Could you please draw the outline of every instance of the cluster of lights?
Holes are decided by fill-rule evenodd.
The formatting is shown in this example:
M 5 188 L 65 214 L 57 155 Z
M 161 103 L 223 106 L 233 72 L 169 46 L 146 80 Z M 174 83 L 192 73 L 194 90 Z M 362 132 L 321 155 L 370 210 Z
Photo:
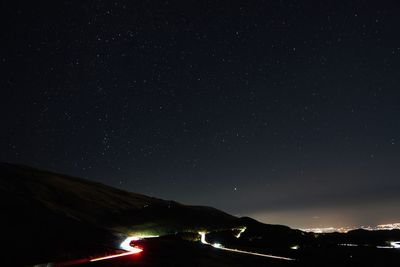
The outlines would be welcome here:
M 381 230 L 389 230 L 400 229 L 400 223 L 394 223 L 390 224 L 383 224 L 375 226 L 370 226 L 350 227 L 343 227 L 337 228 L 333 227 L 315 228 L 299 229 L 305 232 L 322 233 L 334 233 L 332 232 L 346 233 L 349 231 L 357 229 L 372 230 L 370 231 Z
M 400 223 L 395 223 L 391 224 L 383 224 L 376 226 L 376 229 L 379 230 L 387 230 L 400 229 Z
M 353 229 L 349 228 L 343 228 L 345 227 L 339 228 L 329 227 L 325 227 L 323 228 L 314 228 L 300 229 L 300 230 L 305 232 L 320 233 L 331 233 L 336 232 L 345 233 Z

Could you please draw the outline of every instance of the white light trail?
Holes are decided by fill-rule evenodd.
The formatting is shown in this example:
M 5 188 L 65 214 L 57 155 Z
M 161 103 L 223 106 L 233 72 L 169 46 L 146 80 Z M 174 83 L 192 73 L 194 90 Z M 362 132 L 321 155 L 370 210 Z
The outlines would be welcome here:
M 199 233 L 201 237 L 201 243 L 209 245 L 210 244 L 206 241 L 205 237 L 206 233 L 204 232 L 199 232 Z
M 389 242 L 390 244 L 390 246 L 377 246 L 377 248 L 386 249 L 400 249 L 400 241 L 393 241 Z
M 238 253 L 251 255 L 265 257 L 277 259 L 290 261 L 294 261 L 296 259 L 284 257 L 271 255 L 269 254 L 264 254 L 246 251 L 244 251 L 236 249 L 227 248 L 222 246 L 221 244 L 217 243 L 212 244 L 207 242 L 205 238 L 206 233 L 204 232 L 199 232 L 199 233 L 201 237 L 201 243 L 211 246 L 218 249 L 233 252 Z
M 126 251 L 122 253 L 110 255 L 102 257 L 95 258 L 90 260 L 90 262 L 92 262 L 110 259 L 135 254 L 142 253 L 143 249 L 133 246 L 131 246 L 131 242 L 149 238 L 155 238 L 160 236 L 156 236 L 144 235 L 142 236 L 132 236 L 128 237 L 120 244 L 120 248 Z
M 223 246 L 219 243 L 215 243 L 211 245 L 214 247 L 217 248 L 222 248 Z
M 135 236 L 133 237 L 128 237 L 120 244 L 120 248 L 126 250 L 126 251 L 130 251 L 134 248 L 130 245 L 132 241 L 136 241 L 140 239 L 139 238 Z
M 241 235 L 244 231 L 245 233 L 246 227 L 242 227 L 244 228 L 241 228 L 239 233 L 236 235 L 236 238 L 240 238 Z
M 338 244 L 339 246 L 354 247 L 360 246 L 357 244 L 344 243 L 342 244 Z
M 151 238 L 156 238 L 160 236 L 152 235 L 142 235 L 140 236 L 132 236 L 128 237 L 120 244 L 120 248 L 125 250 L 127 251 L 131 251 L 133 247 L 130 245 L 132 241 L 136 241 Z
M 394 242 L 390 242 L 390 245 L 394 248 L 400 249 L 400 241 L 396 241 Z

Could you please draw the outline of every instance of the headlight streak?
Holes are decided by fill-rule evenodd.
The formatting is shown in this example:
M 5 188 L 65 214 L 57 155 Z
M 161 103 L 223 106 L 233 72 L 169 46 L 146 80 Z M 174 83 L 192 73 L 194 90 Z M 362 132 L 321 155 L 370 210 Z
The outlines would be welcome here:
M 136 254 L 137 254 L 143 251 L 142 249 L 136 248 L 132 248 L 132 251 L 130 251 L 118 254 L 111 255 L 97 258 L 91 259 L 90 262 L 92 262 L 104 260 L 120 257 L 125 256 Z
M 390 242 L 390 244 L 393 248 L 400 249 L 400 241 L 392 241 L 394 242 Z
M 149 236 L 142 235 L 144 236 L 132 236 L 128 237 L 120 244 L 120 248 L 126 251 L 122 253 L 95 258 L 91 259 L 90 262 L 92 262 L 110 259 L 120 257 L 136 254 L 140 253 L 144 250 L 143 249 L 133 246 L 131 246 L 132 241 L 136 241 L 148 238 L 155 238 L 159 236 L 153 236 L 147 235 Z
M 293 261 L 296 259 L 286 257 L 276 256 L 268 254 L 257 253 L 253 252 L 246 251 L 235 249 L 227 248 L 222 246 L 221 244 L 217 243 L 212 244 L 207 242 L 205 237 L 206 233 L 207 232 L 197 232 L 200 234 L 201 238 L 201 243 L 207 245 L 211 246 L 217 249 L 233 252 L 238 253 L 252 255 L 256 256 L 265 257 L 283 260 L 289 261 Z
M 242 227 L 244 228 L 241 228 L 239 233 L 234 237 L 239 238 L 240 238 L 241 235 L 244 231 L 245 233 L 246 227 Z

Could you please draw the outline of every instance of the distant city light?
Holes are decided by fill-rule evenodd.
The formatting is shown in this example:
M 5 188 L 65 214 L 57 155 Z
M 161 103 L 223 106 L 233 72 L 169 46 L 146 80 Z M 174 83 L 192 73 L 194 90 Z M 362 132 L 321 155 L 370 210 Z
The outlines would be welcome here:
M 339 228 L 329 227 L 325 227 L 323 228 L 312 228 L 300 229 L 300 230 L 305 232 L 320 233 L 325 233 L 342 232 L 347 232 L 348 230 L 349 229 Z
M 299 249 L 299 246 L 297 245 L 290 247 L 291 249 L 295 250 Z
M 395 223 L 391 224 L 385 224 L 377 225 L 376 228 L 380 230 L 387 230 L 400 229 L 400 223 Z
M 389 230 L 400 229 L 400 223 L 394 223 L 390 224 L 383 224 L 375 226 L 370 226 L 350 227 L 341 227 L 337 228 L 333 227 L 311 228 L 299 229 L 305 232 L 322 233 L 334 233 L 332 232 L 346 233 L 352 230 L 358 229 L 371 230 L 369 231 L 382 230 Z

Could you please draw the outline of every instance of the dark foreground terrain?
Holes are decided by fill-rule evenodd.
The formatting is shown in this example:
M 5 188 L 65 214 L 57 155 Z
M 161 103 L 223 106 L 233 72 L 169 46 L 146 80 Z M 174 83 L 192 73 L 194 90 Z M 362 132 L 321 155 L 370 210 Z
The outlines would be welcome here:
M 142 253 L 120 258 L 79 265 L 83 266 L 167 266 L 234 266 L 298 266 L 293 263 L 291 264 L 277 260 L 253 256 L 233 253 L 222 251 L 212 247 L 203 245 L 199 242 L 193 242 L 181 240 L 177 240 L 172 238 L 161 238 L 157 239 L 150 239 L 143 242 L 144 251 Z
M 145 241 L 143 245 L 145 249 L 141 254 L 102 261 L 94 263 L 81 264 L 80 266 L 217 266 L 312 266 L 333 266 L 337 267 L 342 266 L 399 266 L 400 251 L 388 249 L 380 249 L 364 247 L 358 248 L 313 248 L 302 250 L 298 250 L 289 254 L 296 257 L 297 261 L 285 261 L 266 258 L 248 255 L 237 254 L 219 250 L 212 247 L 203 246 L 203 244 L 167 238 L 155 239 Z
M 399 266 L 400 258 L 400 249 L 386 248 L 376 248 L 376 246 L 388 246 L 389 242 L 400 240 L 400 230 L 372 231 L 358 230 L 343 234 L 319 234 L 307 233 L 284 226 L 263 224 L 250 218 L 238 218 L 210 207 L 190 206 L 128 192 L 83 179 L 11 164 L 0 163 L 0 206 L 2 217 L 0 226 L 3 246 L 0 266 L 27 266 L 43 263 L 53 263 L 48 266 L 59 266 L 63 263 L 91 266 Z M 88 263 L 88 259 L 117 253 L 122 240 L 131 235 L 157 235 L 161 237 L 138 241 L 138 245 L 144 249 L 141 253 L 92 263 Z M 294 262 L 225 251 L 200 242 L 199 231 L 206 232 L 207 241 L 211 244 L 219 243 L 224 247 L 259 253 L 294 258 Z

